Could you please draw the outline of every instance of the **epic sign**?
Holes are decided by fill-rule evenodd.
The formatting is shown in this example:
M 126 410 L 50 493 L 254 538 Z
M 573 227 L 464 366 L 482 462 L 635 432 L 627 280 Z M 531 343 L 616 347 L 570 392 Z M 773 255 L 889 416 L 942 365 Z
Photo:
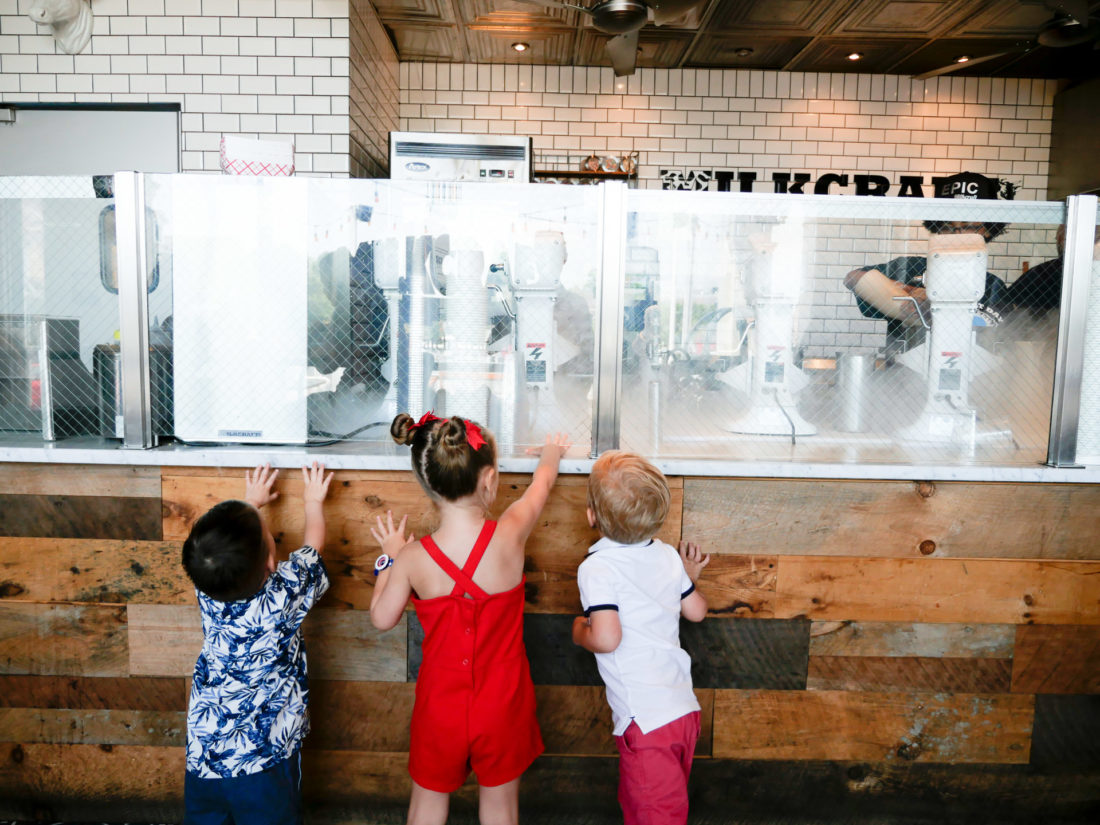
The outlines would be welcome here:
M 774 172 L 771 177 L 775 193 L 808 194 L 844 194 L 832 188 L 842 189 L 854 184 L 854 191 L 848 194 L 873 196 L 924 197 L 924 177 L 917 175 L 900 175 L 897 191 L 891 192 L 891 181 L 882 175 L 824 173 L 814 180 L 812 174 L 800 172 Z M 753 192 L 758 175 L 752 171 L 715 170 L 693 169 L 687 170 L 661 169 L 660 174 L 663 190 L 701 190 Z M 930 182 L 933 189 L 941 178 L 933 177 Z M 813 181 L 812 190 L 806 187 Z M 738 186 L 734 190 L 735 179 Z

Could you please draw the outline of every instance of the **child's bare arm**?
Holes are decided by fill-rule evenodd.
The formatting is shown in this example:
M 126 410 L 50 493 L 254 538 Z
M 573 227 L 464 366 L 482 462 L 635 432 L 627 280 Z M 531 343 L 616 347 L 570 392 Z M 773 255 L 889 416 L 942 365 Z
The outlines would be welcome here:
M 540 460 L 533 474 L 531 482 L 522 496 L 507 509 L 500 519 L 502 523 L 509 523 L 519 535 L 520 542 L 525 541 L 533 528 L 545 504 L 558 475 L 560 461 L 571 445 L 567 434 L 557 433 L 552 436 L 547 435 L 545 444 L 541 449 Z
M 332 472 L 325 476 L 325 467 L 314 461 L 311 467 L 301 467 L 305 484 L 303 494 L 305 514 L 304 544 L 311 546 L 320 552 L 323 548 L 326 534 L 323 504 L 333 477 Z
M 370 614 L 372 625 L 379 630 L 389 630 L 399 622 L 412 591 L 408 575 L 408 557 L 401 554 L 402 549 L 413 542 L 413 534 L 405 535 L 406 514 L 395 527 L 391 511 L 387 511 L 386 521 L 377 516 L 377 527 L 371 527 L 372 536 L 379 542 L 384 554 L 393 560 L 392 564 L 378 572 L 370 604 Z
M 278 469 L 273 470 L 268 463 L 258 466 L 252 470 L 245 473 L 246 484 L 244 500 L 258 510 L 267 504 L 277 499 L 278 493 L 272 489 L 278 475 Z
M 703 568 L 710 563 L 710 554 L 704 555 L 698 546 L 694 543 L 681 541 L 679 545 L 679 553 L 683 562 L 685 570 L 692 582 L 697 585 Z M 681 599 L 681 616 L 693 622 L 700 622 L 706 617 L 708 606 L 705 598 L 696 587 L 687 597 Z
M 573 642 L 587 650 L 594 653 L 608 653 L 614 651 L 622 640 L 622 630 L 617 611 L 613 610 L 599 610 L 588 617 L 584 616 L 577 616 L 574 621 L 573 630 Z

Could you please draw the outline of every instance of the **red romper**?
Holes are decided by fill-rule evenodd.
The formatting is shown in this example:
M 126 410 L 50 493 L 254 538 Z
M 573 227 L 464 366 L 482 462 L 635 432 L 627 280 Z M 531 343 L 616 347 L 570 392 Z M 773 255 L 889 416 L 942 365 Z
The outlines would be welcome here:
M 417 681 L 411 728 L 409 772 L 418 785 L 446 794 L 459 788 L 473 769 L 481 786 L 498 786 L 518 778 L 544 749 L 536 718 L 534 690 L 523 639 L 524 580 L 507 592 L 488 594 L 471 580 L 495 530 L 496 522 L 487 520 L 462 570 L 427 536 L 420 541 L 433 560 L 457 582 L 450 595 L 429 599 L 412 598 L 416 613 L 424 630 L 423 657 Z

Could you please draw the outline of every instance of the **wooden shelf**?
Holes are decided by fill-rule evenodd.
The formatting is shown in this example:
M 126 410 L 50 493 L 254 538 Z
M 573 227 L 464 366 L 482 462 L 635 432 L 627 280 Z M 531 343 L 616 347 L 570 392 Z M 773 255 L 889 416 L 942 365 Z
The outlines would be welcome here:
M 532 176 L 536 178 L 544 177 L 559 178 L 563 177 L 597 179 L 630 179 L 638 177 L 636 171 L 628 173 L 620 171 L 614 172 L 579 170 L 532 170 Z

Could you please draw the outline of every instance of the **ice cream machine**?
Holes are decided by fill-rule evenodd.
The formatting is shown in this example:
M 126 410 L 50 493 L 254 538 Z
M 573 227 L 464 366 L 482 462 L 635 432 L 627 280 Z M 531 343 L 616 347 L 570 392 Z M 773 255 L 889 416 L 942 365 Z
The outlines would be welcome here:
M 723 425 L 724 429 L 735 433 L 794 436 L 815 435 L 817 428 L 801 416 L 796 408 L 795 396 L 809 381 L 793 361 L 795 315 L 800 293 L 803 270 L 803 229 L 801 220 L 791 218 L 770 228 L 770 232 L 749 236 L 753 254 L 748 263 L 745 294 L 752 310 L 752 322 L 748 333 L 751 340 L 751 355 L 746 361 L 719 376 L 722 381 L 749 395 L 749 404 L 745 411 Z
M 915 422 L 898 433 L 903 442 L 934 442 L 961 445 L 973 449 L 979 441 L 1011 437 L 1011 431 L 985 428 L 980 425 L 977 412 L 969 403 L 969 390 L 972 379 L 996 366 L 997 356 L 976 344 L 976 328 L 985 324 L 976 308 L 985 288 L 988 255 L 985 241 L 979 234 L 935 234 L 930 237 L 925 287 L 930 309 L 924 310 L 914 301 L 921 321 L 928 330 L 925 342 L 897 357 L 899 362 L 922 375 L 926 382 L 925 403 Z
M 384 292 L 390 315 L 390 352 L 397 356 L 391 368 L 395 374 L 385 407 L 387 413 L 433 411 L 439 416 L 459 415 L 486 423 L 496 436 L 501 452 L 508 453 L 549 429 L 550 399 L 554 384 L 554 305 L 566 256 L 563 232 L 544 229 L 518 234 L 508 245 L 495 245 L 466 232 L 375 239 L 375 282 Z

